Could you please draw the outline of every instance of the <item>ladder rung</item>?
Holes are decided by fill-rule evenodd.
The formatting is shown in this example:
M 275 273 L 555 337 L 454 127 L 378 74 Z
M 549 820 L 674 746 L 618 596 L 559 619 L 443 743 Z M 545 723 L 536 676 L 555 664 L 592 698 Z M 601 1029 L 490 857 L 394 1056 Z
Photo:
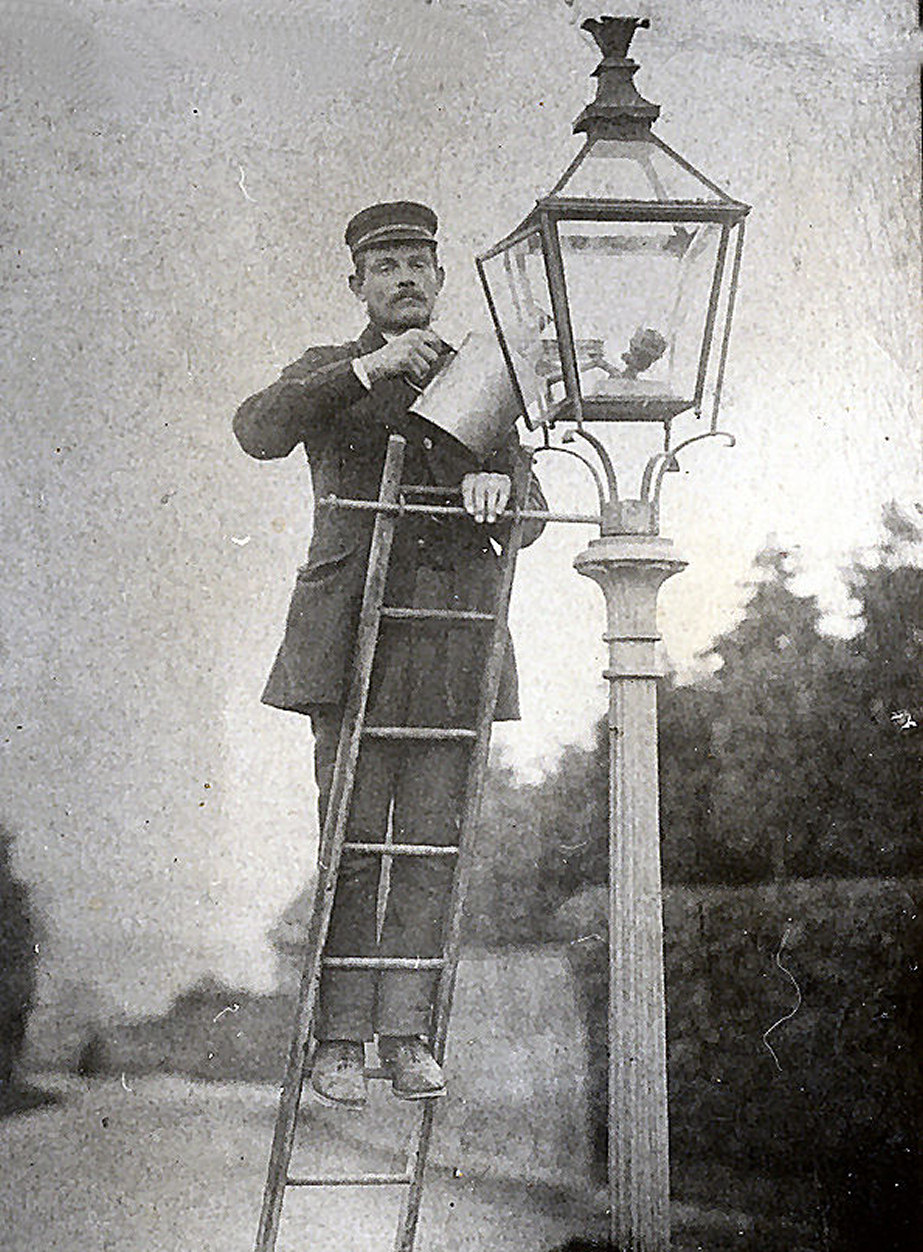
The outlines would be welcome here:
M 401 494 L 408 493 L 423 495 L 446 496 L 458 497 L 462 494 L 460 488 L 451 488 L 431 485 L 413 484 L 402 484 L 399 490 Z
M 388 726 L 365 726 L 362 731 L 363 736 L 371 738 L 406 740 L 454 740 L 471 741 L 477 738 L 477 732 L 471 729 L 455 728 Z
M 417 620 L 452 621 L 478 623 L 489 623 L 495 620 L 494 614 L 472 610 L 461 610 L 386 606 L 381 609 L 381 617 L 392 620 Z
M 288 1177 L 285 1184 L 291 1187 L 354 1186 L 410 1185 L 412 1178 L 406 1174 L 364 1174 L 366 1175 L 339 1176 Z
M 358 852 L 368 854 L 386 856 L 421 856 L 425 857 L 458 855 L 458 847 L 454 845 L 432 845 L 391 843 L 393 844 L 357 842 L 346 842 L 343 846 L 344 851 Z
M 317 501 L 319 506 L 396 515 L 405 514 L 423 514 L 435 517 L 469 517 L 467 510 L 461 506 L 407 503 L 402 500 L 393 502 L 379 500 L 342 498 L 334 495 L 329 495 Z M 539 520 L 546 522 L 599 525 L 602 520 L 600 514 L 570 513 L 559 513 L 546 510 L 525 508 L 515 511 L 506 509 L 498 515 L 497 521 L 504 522 L 511 520 L 514 516 L 522 520 Z
M 345 956 L 347 957 L 323 957 L 321 963 L 326 968 L 393 970 L 414 970 L 441 969 L 445 963 L 443 958 L 373 957 Z

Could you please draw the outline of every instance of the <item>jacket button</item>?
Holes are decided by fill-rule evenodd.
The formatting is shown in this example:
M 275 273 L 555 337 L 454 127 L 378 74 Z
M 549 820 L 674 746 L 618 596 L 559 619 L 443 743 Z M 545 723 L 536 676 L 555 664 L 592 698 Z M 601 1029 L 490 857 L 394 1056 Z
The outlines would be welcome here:
M 433 447 L 433 440 L 428 437 L 424 437 L 422 441 L 423 448 L 427 451 L 431 451 Z

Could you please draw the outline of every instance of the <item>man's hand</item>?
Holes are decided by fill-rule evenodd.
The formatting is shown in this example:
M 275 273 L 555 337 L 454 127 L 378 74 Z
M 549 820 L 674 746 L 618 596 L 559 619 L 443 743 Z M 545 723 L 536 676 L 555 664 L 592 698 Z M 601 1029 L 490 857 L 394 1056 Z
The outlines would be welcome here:
M 511 488 L 510 478 L 504 474 L 482 472 L 468 474 L 463 478 L 461 486 L 464 507 L 477 523 L 493 523 L 503 511 L 509 499 Z
M 413 328 L 405 331 L 374 352 L 360 358 L 371 384 L 380 378 L 404 375 L 412 381 L 421 381 L 431 370 L 442 350 L 442 340 L 430 329 Z

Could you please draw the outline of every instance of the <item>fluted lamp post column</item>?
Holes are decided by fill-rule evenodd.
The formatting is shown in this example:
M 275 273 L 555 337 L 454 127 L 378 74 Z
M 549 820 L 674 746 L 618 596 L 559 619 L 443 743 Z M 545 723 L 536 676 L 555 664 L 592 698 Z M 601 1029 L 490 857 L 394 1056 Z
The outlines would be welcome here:
M 663 582 L 684 567 L 670 541 L 642 530 L 624 530 L 595 539 L 575 559 L 576 570 L 597 582 L 605 596 L 608 652 L 609 830 L 609 1077 L 608 1088 L 610 1233 L 614 1248 L 641 1252 L 666 1252 L 670 1245 L 669 1159 L 658 787 L 656 616 L 658 591 Z M 644 509 L 626 510 L 623 527 L 643 521 Z
M 635 31 L 650 22 L 632 17 L 603 17 L 582 23 L 600 49 L 596 95 L 573 123 L 584 144 L 553 187 L 512 231 L 476 259 L 480 278 L 519 408 L 529 428 L 542 431 L 545 450 L 579 457 L 593 472 L 599 495 L 600 536 L 575 558 L 576 570 L 599 584 L 607 605 L 610 771 L 609 836 L 609 1183 L 611 1240 L 618 1252 L 668 1252 L 670 1242 L 668 1133 L 662 917 L 658 809 L 656 605 L 660 586 L 685 565 L 659 531 L 659 500 L 664 474 L 678 469 L 677 455 L 691 443 L 715 436 L 734 442 L 717 424 L 749 205 L 728 194 L 662 140 L 652 128 L 661 111 L 633 85 L 638 64 L 627 55 Z M 610 452 L 589 426 L 624 432 L 624 422 L 651 439 L 636 499 L 621 499 Z M 676 441 L 673 428 L 690 417 L 695 424 Z M 579 438 L 593 459 L 573 451 Z

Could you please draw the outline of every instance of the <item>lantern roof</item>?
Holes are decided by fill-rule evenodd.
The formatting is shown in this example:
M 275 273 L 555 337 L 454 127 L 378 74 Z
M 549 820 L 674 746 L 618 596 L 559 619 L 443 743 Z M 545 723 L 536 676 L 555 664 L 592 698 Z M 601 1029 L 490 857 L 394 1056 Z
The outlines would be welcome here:
M 584 21 L 581 27 L 592 35 L 604 56 L 594 71 L 597 81 L 597 95 L 574 122 L 574 132 L 586 135 L 584 145 L 549 193 L 538 200 L 526 218 L 485 255 L 493 254 L 540 229 L 543 219 L 613 221 L 721 222 L 732 226 L 748 214 L 750 206 L 734 198 L 669 146 L 652 129 L 661 108 L 640 95 L 632 80 L 639 64 L 628 57 L 628 47 L 636 29 L 649 27 L 649 19 L 605 16 Z

